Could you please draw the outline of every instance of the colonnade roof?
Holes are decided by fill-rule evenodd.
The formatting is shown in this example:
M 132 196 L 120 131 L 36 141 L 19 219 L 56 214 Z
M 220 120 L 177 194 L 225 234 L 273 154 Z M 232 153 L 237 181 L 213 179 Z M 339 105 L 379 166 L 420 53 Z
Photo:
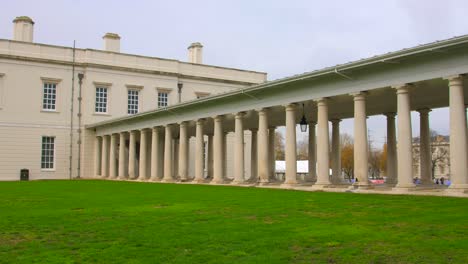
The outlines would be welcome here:
M 330 114 L 330 118 L 352 118 L 353 110 L 352 98 L 348 94 L 364 91 L 369 91 L 369 101 L 374 101 L 374 104 L 368 104 L 368 115 L 381 114 L 387 112 L 396 112 L 396 100 L 390 100 L 395 96 L 392 87 L 398 85 L 410 83 L 415 87 L 412 96 L 412 108 L 416 109 L 426 107 L 434 108 L 448 106 L 448 93 L 441 92 L 442 86 L 446 86 L 445 77 L 468 73 L 468 35 L 461 36 L 388 53 L 381 55 L 280 79 L 224 93 L 216 94 L 206 97 L 166 107 L 140 113 L 135 115 L 116 118 L 102 122 L 86 125 L 86 128 L 93 128 L 107 132 L 117 132 L 136 124 L 135 129 L 146 126 L 154 126 L 189 121 L 221 115 L 229 115 L 241 111 L 248 111 L 264 108 L 270 108 L 272 112 L 289 103 L 305 103 L 306 112 L 313 118 L 315 109 L 313 101 L 320 98 L 328 97 L 333 98 Z M 279 125 L 284 121 L 284 117 L 279 117 L 276 124 L 273 119 L 273 125 Z M 255 127 L 254 119 L 249 127 Z

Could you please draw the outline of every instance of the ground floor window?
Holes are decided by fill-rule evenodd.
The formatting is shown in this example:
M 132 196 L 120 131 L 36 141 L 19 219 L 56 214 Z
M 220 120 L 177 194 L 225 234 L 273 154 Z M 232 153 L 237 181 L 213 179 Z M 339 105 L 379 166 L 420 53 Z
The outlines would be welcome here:
M 55 137 L 46 136 L 42 136 L 42 144 L 41 165 L 41 169 L 54 169 L 54 165 L 55 145 Z

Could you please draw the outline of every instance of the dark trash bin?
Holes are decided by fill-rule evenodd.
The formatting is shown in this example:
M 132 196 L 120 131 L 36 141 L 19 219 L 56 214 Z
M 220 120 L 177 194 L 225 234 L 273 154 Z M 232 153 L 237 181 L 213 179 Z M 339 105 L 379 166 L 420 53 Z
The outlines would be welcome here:
M 27 169 L 21 169 L 20 172 L 20 180 L 23 181 L 28 181 L 29 179 L 29 170 Z

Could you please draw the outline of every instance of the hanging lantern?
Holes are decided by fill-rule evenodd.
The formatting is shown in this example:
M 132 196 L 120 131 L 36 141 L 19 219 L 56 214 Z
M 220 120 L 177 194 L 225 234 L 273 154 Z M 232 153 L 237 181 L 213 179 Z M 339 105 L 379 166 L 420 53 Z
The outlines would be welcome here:
M 303 106 L 303 114 L 302 118 L 300 122 L 300 126 L 301 132 L 306 132 L 307 130 L 307 126 L 308 126 L 306 118 L 304 112 L 304 103 Z

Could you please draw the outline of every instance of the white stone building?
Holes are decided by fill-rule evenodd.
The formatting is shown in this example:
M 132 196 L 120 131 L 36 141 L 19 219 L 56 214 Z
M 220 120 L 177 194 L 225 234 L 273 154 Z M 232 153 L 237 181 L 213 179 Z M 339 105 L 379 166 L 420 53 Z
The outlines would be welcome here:
M 467 104 L 468 98 L 468 35 L 443 40 L 268 82 L 264 73 L 237 70 L 201 65 L 201 44 L 195 43 L 189 47 L 189 63 L 119 53 L 119 37 L 113 33 L 104 36 L 106 51 L 78 50 L 73 64 L 73 49 L 31 43 L 33 22 L 22 16 L 14 21 L 20 30 L 15 35 L 16 41 L 0 40 L 0 109 L 1 178 L 17 179 L 19 168 L 31 168 L 32 178 L 61 178 L 68 173 L 69 146 L 74 147 L 71 168 L 84 168 L 78 175 L 91 178 L 169 182 L 179 181 L 183 182 L 246 185 L 270 185 L 279 183 L 275 175 L 274 133 L 276 127 L 285 126 L 285 171 L 281 187 L 317 190 L 347 188 L 366 191 L 374 187 L 369 179 L 368 162 L 369 150 L 367 116 L 384 115 L 387 120 L 387 189 L 397 192 L 418 191 L 414 183 L 411 111 L 418 111 L 420 118 L 420 177 L 425 189 L 433 187 L 430 172 L 430 109 L 449 107 L 450 159 L 450 187 L 446 191 L 450 193 L 468 192 Z M 340 140 L 340 120 L 354 118 L 354 174 L 357 182 L 344 184 L 341 177 Z M 308 131 L 308 173 L 304 179 L 298 179 L 296 129 L 298 124 Z M 70 75 L 74 64 L 77 72 L 84 74 L 82 96 L 72 100 Z M 80 128 L 74 136 L 81 144 L 70 141 L 70 124 Z M 76 114 L 81 105 L 80 121 Z M 157 107 L 165 104 L 167 96 L 169 106 Z M 179 95 L 179 83 L 183 88 Z
M 120 53 L 120 36 L 112 33 L 105 34 L 103 38 L 104 50 L 81 49 L 43 44 L 33 42 L 34 28 L 35 24 L 30 17 L 18 17 L 13 21 L 14 35 L 12 40 L 0 39 L 0 180 L 18 180 L 21 168 L 29 169 L 31 179 L 59 179 L 71 177 L 75 177 L 80 173 L 82 177 L 94 177 L 93 162 L 94 148 L 94 131 L 83 129 L 86 125 L 145 112 L 156 109 L 165 109 L 169 106 L 207 96 L 237 90 L 266 81 L 266 73 L 221 67 L 202 64 L 202 56 L 203 46 L 199 43 L 192 43 L 188 48 L 188 62 Z M 73 67 L 75 72 L 74 85 L 72 85 Z M 69 136 L 73 130 L 73 139 Z

